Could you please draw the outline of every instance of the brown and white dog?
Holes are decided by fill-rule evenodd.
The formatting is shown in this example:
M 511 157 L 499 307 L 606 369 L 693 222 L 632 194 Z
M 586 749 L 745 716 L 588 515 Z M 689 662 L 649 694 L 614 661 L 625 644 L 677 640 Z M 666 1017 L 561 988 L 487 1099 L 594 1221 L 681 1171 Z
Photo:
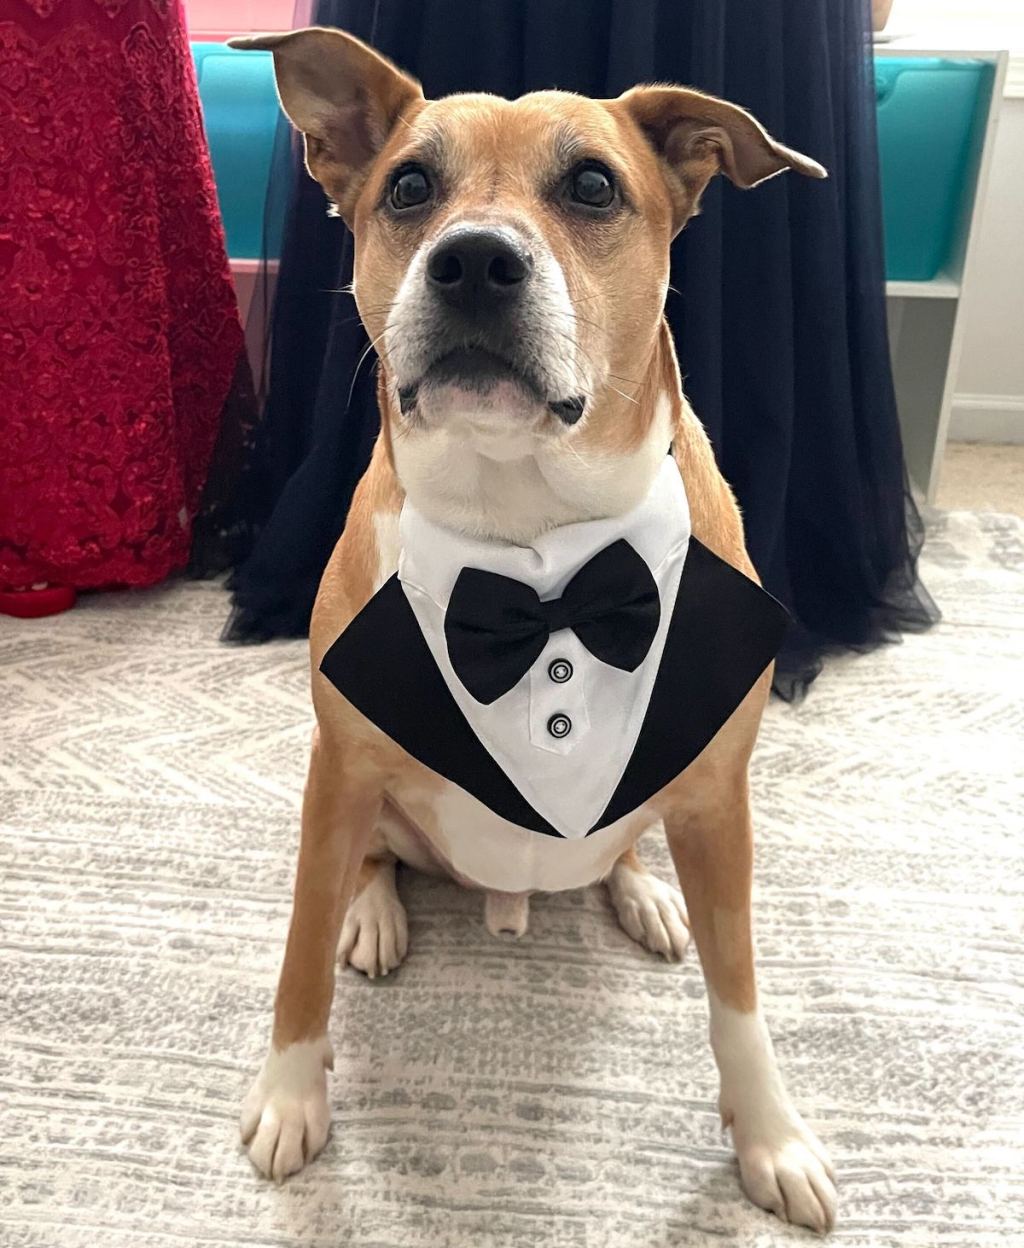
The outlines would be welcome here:
M 312 690 L 317 719 L 305 797 L 293 913 L 276 1000 L 272 1045 L 243 1109 L 240 1132 L 257 1169 L 279 1180 L 300 1168 L 324 1146 L 330 1124 L 326 1072 L 333 1060 L 327 1034 L 337 956 L 372 976 L 395 968 L 407 952 L 407 920 L 395 887 L 396 859 L 482 889 L 490 930 L 524 932 L 530 890 L 605 882 L 628 935 L 669 958 L 680 957 L 693 930 L 709 993 L 711 1041 L 720 1074 L 722 1119 L 731 1127 L 744 1188 L 752 1201 L 790 1221 L 824 1231 L 834 1223 L 836 1197 L 829 1158 L 785 1091 L 758 1001 L 751 931 L 752 838 L 747 768 L 772 676 L 770 666 L 698 757 L 638 811 L 594 835 L 569 842 L 508 825 L 397 746 L 339 694 L 318 670 L 325 652 L 397 567 L 399 514 L 405 499 L 432 522 L 475 537 L 524 544 L 559 526 L 624 514 L 645 497 L 670 444 L 688 496 L 693 535 L 752 580 L 740 515 L 701 426 L 683 398 L 672 340 L 663 315 L 671 239 L 695 212 L 705 184 L 719 171 L 746 188 L 787 169 L 823 178 L 821 166 L 776 142 L 742 109 L 695 91 L 667 86 L 640 87 L 603 102 L 548 90 L 513 101 L 477 94 L 425 101 L 419 84 L 354 38 L 328 29 L 236 40 L 235 46 L 272 49 L 283 108 L 305 137 L 307 165 L 356 236 L 355 296 L 378 356 L 381 435 L 321 584 L 311 626 Z M 646 870 L 633 848 L 641 833 L 660 822 L 687 902 Z M 473 858 L 485 828 L 504 848 L 484 865 Z M 484 385 L 475 373 L 483 358 L 490 372 Z M 462 365 L 433 368 L 454 353 Z

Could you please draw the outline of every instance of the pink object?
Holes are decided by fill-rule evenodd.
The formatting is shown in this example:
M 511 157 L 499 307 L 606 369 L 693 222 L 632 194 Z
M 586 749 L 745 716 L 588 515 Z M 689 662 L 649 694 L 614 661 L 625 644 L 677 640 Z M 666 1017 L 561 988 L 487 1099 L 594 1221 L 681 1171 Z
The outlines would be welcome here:
M 185 7 L 190 38 L 222 41 L 236 34 L 255 31 L 291 30 L 294 5 L 293 0 L 186 0 Z

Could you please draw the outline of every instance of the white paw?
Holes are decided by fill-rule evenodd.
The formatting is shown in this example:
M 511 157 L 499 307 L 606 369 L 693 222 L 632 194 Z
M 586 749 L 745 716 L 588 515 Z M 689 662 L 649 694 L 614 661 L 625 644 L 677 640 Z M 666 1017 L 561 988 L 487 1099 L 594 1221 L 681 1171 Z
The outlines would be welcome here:
M 397 967 L 405 957 L 408 949 L 408 930 L 406 912 L 397 894 L 392 866 L 382 865 L 351 904 L 345 918 L 339 942 L 338 956 L 342 966 L 348 964 L 372 978 L 386 974 Z
M 689 926 L 682 896 L 679 891 L 652 874 L 620 864 L 614 867 L 607 881 L 610 896 L 621 925 L 628 935 L 648 949 L 674 962 L 683 957 L 690 939 Z
M 325 1036 L 314 1040 L 295 1043 L 278 1052 L 272 1048 L 244 1102 L 240 1118 L 241 1137 L 253 1164 L 264 1176 L 281 1182 L 289 1175 L 298 1171 L 323 1148 L 329 1131 L 330 1111 L 327 1096 L 326 1070 L 333 1067 L 333 1052 Z
M 772 1123 L 746 1124 L 739 1120 L 733 1122 L 733 1138 L 740 1167 L 742 1187 L 753 1203 L 776 1214 L 781 1220 L 810 1228 L 823 1234 L 831 1230 L 836 1221 L 837 1199 L 834 1170 L 826 1149 L 793 1109 Z

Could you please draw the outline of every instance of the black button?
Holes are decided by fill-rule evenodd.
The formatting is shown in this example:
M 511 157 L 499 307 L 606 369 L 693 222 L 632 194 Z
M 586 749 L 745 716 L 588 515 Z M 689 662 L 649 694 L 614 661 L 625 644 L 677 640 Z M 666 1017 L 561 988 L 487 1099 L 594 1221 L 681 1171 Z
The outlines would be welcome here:
M 561 739 L 567 736 L 571 732 L 572 726 L 570 718 L 563 713 L 556 713 L 550 717 L 547 723 L 547 729 L 550 735 L 557 739 Z
M 555 683 L 562 684 L 570 680 L 573 675 L 574 670 L 571 662 L 565 659 L 555 659 L 549 664 L 548 671 L 549 678 Z

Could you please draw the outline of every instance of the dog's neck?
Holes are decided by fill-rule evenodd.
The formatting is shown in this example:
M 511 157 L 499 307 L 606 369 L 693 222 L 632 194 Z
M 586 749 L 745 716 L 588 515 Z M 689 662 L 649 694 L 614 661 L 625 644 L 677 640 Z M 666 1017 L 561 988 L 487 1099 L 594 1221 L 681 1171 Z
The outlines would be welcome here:
M 681 400 L 678 373 L 666 329 L 661 329 L 646 362 L 635 373 L 642 381 L 629 394 L 606 388 L 601 410 L 584 416 L 612 434 L 599 444 L 589 440 L 583 427 L 560 438 L 519 435 L 491 422 L 483 429 L 467 414 L 430 431 L 418 428 L 402 433 L 393 411 L 390 424 L 393 463 L 402 488 L 420 512 L 438 524 L 474 537 L 525 544 L 554 527 L 623 514 L 644 499 L 669 449 Z M 387 386 L 381 386 L 381 400 L 385 401 Z

